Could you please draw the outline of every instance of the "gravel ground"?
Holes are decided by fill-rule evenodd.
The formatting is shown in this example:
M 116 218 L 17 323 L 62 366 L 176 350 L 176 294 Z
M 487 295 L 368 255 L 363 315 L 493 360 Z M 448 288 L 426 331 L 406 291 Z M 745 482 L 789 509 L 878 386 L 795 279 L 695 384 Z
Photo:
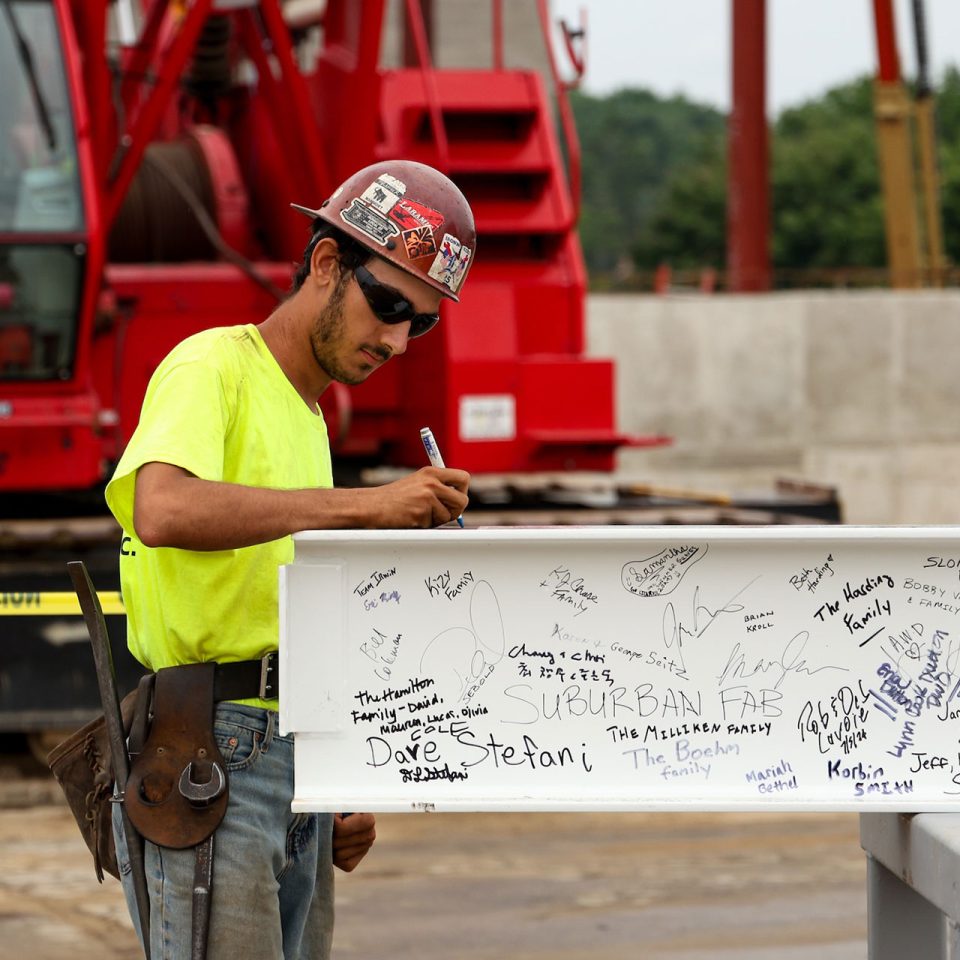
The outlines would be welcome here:
M 628 955 L 653 960 L 798 960 L 815 954 L 819 960 L 849 960 L 866 957 L 865 860 L 859 846 L 857 817 L 844 814 L 580 814 L 417 814 L 380 816 L 377 847 L 355 874 L 338 878 L 338 928 L 334 957 L 340 960 L 547 960 L 616 960 Z M 0 960 L 135 960 L 139 955 L 117 882 L 96 884 L 91 860 L 53 783 L 21 761 L 0 765 Z

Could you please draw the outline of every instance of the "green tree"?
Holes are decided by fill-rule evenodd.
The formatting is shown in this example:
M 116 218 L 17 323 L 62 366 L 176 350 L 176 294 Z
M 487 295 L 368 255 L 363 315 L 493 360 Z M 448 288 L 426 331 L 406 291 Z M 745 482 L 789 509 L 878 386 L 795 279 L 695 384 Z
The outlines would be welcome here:
M 629 256 L 649 222 L 671 170 L 701 149 L 703 142 L 723 132 L 725 122 L 721 112 L 697 105 L 679 97 L 664 100 L 645 90 L 626 89 L 603 98 L 576 92 L 571 97 L 582 148 L 582 208 L 580 232 L 589 268 L 594 272 L 611 271 L 623 256 Z
M 650 270 L 663 261 L 677 268 L 720 267 L 725 263 L 726 235 L 726 164 L 722 138 L 716 137 L 705 143 L 698 156 L 679 166 L 663 186 L 653 211 L 633 247 L 634 262 L 639 269 Z
M 783 113 L 774 124 L 771 185 L 772 205 L 772 257 L 775 267 L 792 268 L 867 266 L 882 266 L 886 258 L 873 109 L 873 85 L 868 77 L 832 90 L 819 99 Z
M 584 245 L 591 270 L 609 270 L 615 261 L 615 251 L 628 245 L 637 267 L 648 270 L 663 260 L 677 267 L 723 266 L 726 259 L 726 121 L 718 113 L 679 100 L 658 101 L 651 94 L 625 91 L 617 95 L 621 115 L 637 108 L 657 123 L 636 124 L 621 116 L 616 127 L 625 137 L 657 137 L 672 129 L 672 140 L 658 153 L 653 144 L 631 145 L 612 137 L 601 152 L 594 152 L 594 137 L 611 128 L 601 100 L 589 105 L 581 131 L 584 145 Z M 776 269 L 882 267 L 887 262 L 873 103 L 873 81 L 866 76 L 831 90 L 819 98 L 782 113 L 771 127 L 771 195 L 772 259 Z M 945 249 L 951 262 L 960 262 L 960 70 L 948 69 L 940 85 L 936 103 Z M 663 165 L 651 170 L 651 156 Z M 609 243 L 613 234 L 621 244 Z
M 936 100 L 936 112 L 944 246 L 947 258 L 953 263 L 960 263 L 960 71 L 951 66 L 946 72 Z

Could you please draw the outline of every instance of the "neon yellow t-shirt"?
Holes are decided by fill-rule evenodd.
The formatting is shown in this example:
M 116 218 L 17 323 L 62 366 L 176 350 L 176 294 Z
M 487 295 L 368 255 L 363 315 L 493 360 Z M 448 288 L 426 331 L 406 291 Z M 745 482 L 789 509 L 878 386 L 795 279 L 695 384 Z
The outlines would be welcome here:
M 144 546 L 135 535 L 133 516 L 136 470 L 155 460 L 178 466 L 202 479 L 278 489 L 332 487 L 329 445 L 323 418 L 310 411 L 276 362 L 254 324 L 206 330 L 178 344 L 157 368 L 148 386 L 138 426 L 106 490 L 106 502 L 125 532 L 120 557 L 121 586 L 128 619 L 128 645 L 134 656 L 151 670 L 188 663 L 212 661 L 227 662 L 259 658 L 278 647 L 278 567 L 293 560 L 292 537 L 240 549 L 206 552 Z M 276 701 L 240 701 L 276 709 Z

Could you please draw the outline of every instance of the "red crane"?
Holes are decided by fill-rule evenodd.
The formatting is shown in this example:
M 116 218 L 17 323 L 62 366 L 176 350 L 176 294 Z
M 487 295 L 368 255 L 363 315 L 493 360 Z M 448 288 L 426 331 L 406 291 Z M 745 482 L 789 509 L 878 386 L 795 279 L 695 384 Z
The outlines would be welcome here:
M 144 2 L 137 37 L 110 40 L 109 14 L 130 7 L 130 0 L 2 0 L 0 22 L 5 95 L 0 114 L 7 154 L 0 170 L 0 490 L 85 489 L 100 484 L 133 429 L 147 380 L 159 359 L 181 338 L 207 325 L 258 321 L 267 315 L 304 243 L 303 222 L 286 207 L 289 200 L 317 203 L 348 173 L 385 156 L 403 156 L 437 165 L 458 182 L 476 209 L 480 240 L 470 291 L 461 308 L 447 313 L 439 334 L 369 385 L 328 396 L 341 456 L 412 466 L 420 464 L 418 427 L 429 421 L 450 461 L 477 472 L 612 468 L 616 447 L 634 441 L 615 430 L 612 363 L 584 357 L 585 270 L 575 230 L 575 205 L 553 127 L 547 88 L 537 72 L 505 69 L 499 47 L 491 70 L 439 70 L 433 66 L 419 3 L 405 6 L 418 64 L 389 71 L 378 66 L 385 0 L 331 0 L 311 22 L 288 25 L 279 0 Z M 571 167 L 579 160 L 571 140 Z
M 431 425 L 449 463 L 473 471 L 610 470 L 619 445 L 662 441 L 621 435 L 615 428 L 613 362 L 584 356 L 585 269 L 575 228 L 576 206 L 553 123 L 550 90 L 540 74 L 504 65 L 501 0 L 492 0 L 493 63 L 485 70 L 439 69 L 434 66 L 420 3 L 406 0 L 409 65 L 385 70 L 379 60 L 386 0 L 328 0 L 307 9 L 270 0 L 0 0 L 0 469 L 0 514 L 9 562 L 0 575 L 0 611 L 41 612 L 40 591 L 66 589 L 64 560 L 84 556 L 100 590 L 115 585 L 119 534 L 108 517 L 71 518 L 100 510 L 102 485 L 134 428 L 147 382 L 160 359 L 181 339 L 207 326 L 260 322 L 283 294 L 307 240 L 303 219 L 287 206 L 292 201 L 315 206 L 347 175 L 380 158 L 403 157 L 437 165 L 457 182 L 473 204 L 478 228 L 478 256 L 465 297 L 429 337 L 360 388 L 328 390 L 323 399 L 339 462 L 422 466 L 421 426 Z M 85 650 L 71 643 L 71 623 L 40 616 L 5 620 L 0 635 L 0 730 L 36 722 L 71 725 L 96 704 Z M 573 182 L 577 179 L 579 152 L 555 66 Z M 545 36 L 548 31 L 546 0 L 535 1 Z M 122 659 L 123 629 L 112 631 Z

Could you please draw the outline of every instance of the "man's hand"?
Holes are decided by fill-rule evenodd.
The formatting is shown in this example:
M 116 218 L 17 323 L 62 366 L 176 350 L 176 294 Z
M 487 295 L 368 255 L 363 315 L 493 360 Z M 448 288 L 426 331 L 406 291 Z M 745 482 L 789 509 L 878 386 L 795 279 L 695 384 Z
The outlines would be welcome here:
M 353 813 L 346 817 L 341 814 L 334 814 L 332 848 L 334 865 L 345 872 L 353 871 L 369 850 L 376 838 L 374 814 L 365 813 Z
M 378 528 L 393 528 L 404 529 L 433 527 L 452 521 L 462 514 L 468 503 L 467 490 L 471 476 L 465 471 L 448 468 L 430 467 L 422 468 L 409 476 L 377 488 L 371 488 L 370 492 L 379 498 L 379 509 L 371 526 Z

